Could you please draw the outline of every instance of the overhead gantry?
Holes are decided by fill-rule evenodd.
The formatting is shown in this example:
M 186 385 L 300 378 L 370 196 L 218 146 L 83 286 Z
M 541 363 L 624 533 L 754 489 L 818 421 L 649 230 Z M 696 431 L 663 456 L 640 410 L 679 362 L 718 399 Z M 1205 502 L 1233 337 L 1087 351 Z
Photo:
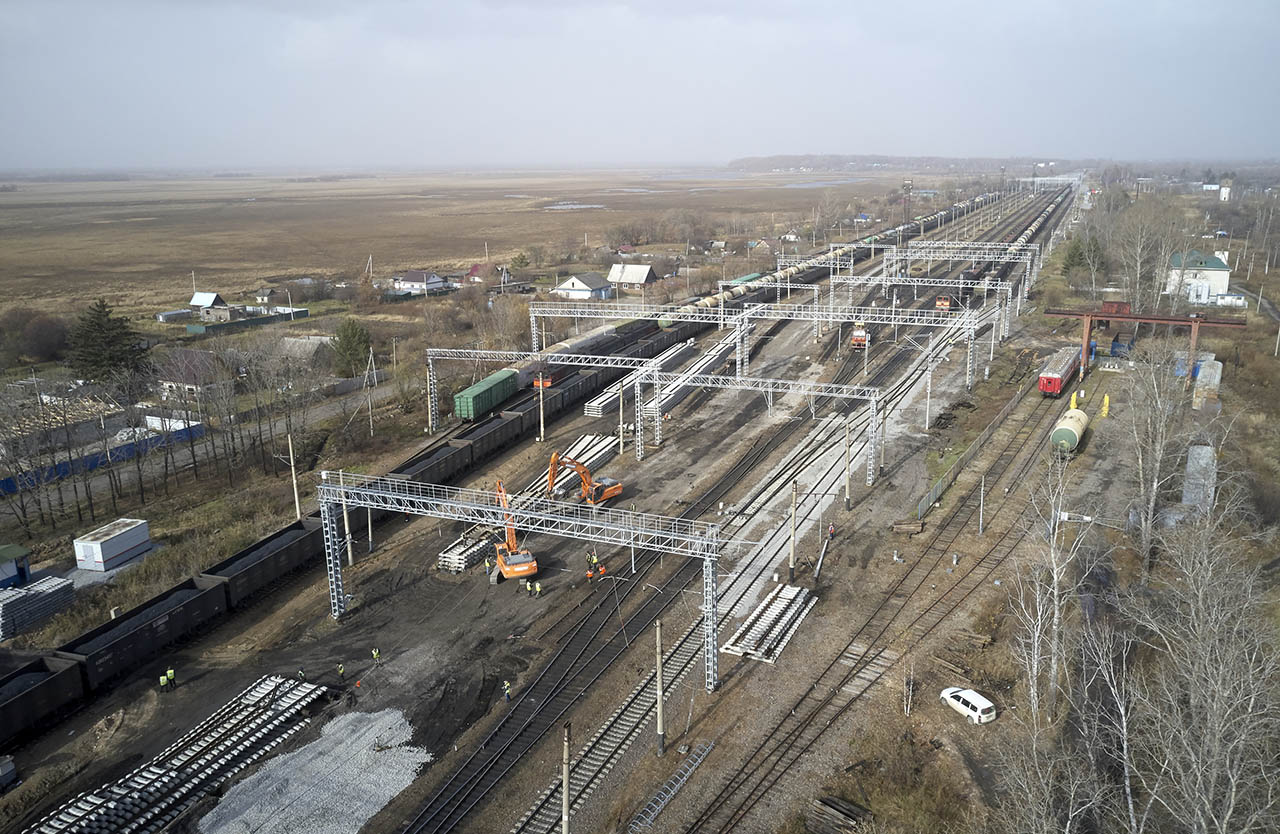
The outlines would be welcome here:
M 609 545 L 628 546 L 701 559 L 703 566 L 703 606 L 704 658 L 707 691 L 714 691 L 718 684 L 716 576 L 717 555 L 727 546 L 750 546 L 758 543 L 724 537 L 716 524 L 652 514 L 558 501 L 532 496 L 521 496 L 505 508 L 494 492 L 415 482 L 404 478 L 325 471 L 321 473 L 319 492 L 332 615 L 336 620 L 346 612 L 349 599 L 344 590 L 342 571 L 343 538 L 339 522 L 344 509 L 358 507 L 499 527 L 510 523 L 520 530 Z
M 429 348 L 426 352 L 428 368 L 428 410 L 431 432 L 439 425 L 438 384 L 434 364 L 438 360 L 480 361 L 507 364 L 531 362 L 570 366 L 619 368 L 640 371 L 635 383 L 635 446 L 637 460 L 643 460 L 645 440 L 644 418 L 653 419 L 655 443 L 662 443 L 662 416 L 657 410 L 647 410 L 643 405 L 643 385 L 651 384 L 654 402 L 659 399 L 663 388 L 678 383 L 683 386 L 713 388 L 761 393 L 771 406 L 774 395 L 798 394 L 809 400 L 811 410 L 816 409 L 816 398 L 827 398 L 866 401 L 869 408 L 867 486 L 874 484 L 876 450 L 879 434 L 881 389 L 877 387 L 824 382 L 703 374 L 689 376 L 660 370 L 654 359 L 567 353 L 499 351 L 441 348 Z

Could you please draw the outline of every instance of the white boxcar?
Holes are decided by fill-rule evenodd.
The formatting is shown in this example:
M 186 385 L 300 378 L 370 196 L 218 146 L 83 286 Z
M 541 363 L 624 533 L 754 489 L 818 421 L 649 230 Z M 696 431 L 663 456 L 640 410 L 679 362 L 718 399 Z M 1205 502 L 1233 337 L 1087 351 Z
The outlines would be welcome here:
M 146 520 L 121 518 L 74 540 L 77 568 L 99 571 L 111 570 L 145 551 L 150 547 L 149 529 Z

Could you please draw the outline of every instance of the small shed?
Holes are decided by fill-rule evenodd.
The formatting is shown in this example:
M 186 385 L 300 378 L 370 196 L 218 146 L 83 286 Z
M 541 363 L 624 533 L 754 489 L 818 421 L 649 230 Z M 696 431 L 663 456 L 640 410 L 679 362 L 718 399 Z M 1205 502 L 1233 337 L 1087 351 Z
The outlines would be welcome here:
M 30 550 L 18 544 L 5 544 L 0 546 L 0 588 L 21 586 L 29 580 L 30 574 L 29 562 Z
M 112 570 L 150 548 L 149 526 L 145 520 L 121 518 L 74 540 L 77 567 L 86 570 L 101 571 Z
M 191 318 L 193 314 L 192 309 L 178 309 L 180 310 L 164 311 L 156 314 L 155 317 L 157 321 L 164 323 L 179 321 Z
M 554 288 L 550 293 L 567 299 L 578 300 L 607 299 L 612 297 L 612 285 L 606 277 L 597 272 L 589 272 L 583 274 L 569 277 Z
M 255 302 L 261 305 L 269 305 L 284 298 L 285 294 L 273 288 L 261 288 L 255 294 Z
M 1213 447 L 1206 445 L 1192 445 L 1188 449 L 1182 496 L 1182 503 L 1191 507 L 1206 511 L 1212 506 L 1216 487 L 1217 463 L 1216 453 Z

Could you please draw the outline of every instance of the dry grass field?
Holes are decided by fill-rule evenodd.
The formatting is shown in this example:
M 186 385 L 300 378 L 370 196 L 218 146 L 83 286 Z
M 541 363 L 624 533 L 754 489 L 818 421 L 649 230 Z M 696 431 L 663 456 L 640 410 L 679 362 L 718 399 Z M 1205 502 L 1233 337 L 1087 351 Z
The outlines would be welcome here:
M 483 259 L 487 242 L 492 260 L 499 263 L 531 244 L 569 252 L 584 241 L 597 247 L 610 227 L 674 209 L 696 211 L 719 225 L 746 224 L 753 233 L 782 232 L 804 221 L 820 200 L 866 205 L 892 191 L 901 176 L 838 179 L 828 175 L 743 175 L 706 171 L 610 171 L 602 172 L 489 172 L 381 175 L 297 182 L 281 175 L 82 183 L 21 183 L 17 192 L 0 193 L 0 289 L 6 301 L 57 311 L 75 310 L 100 295 L 126 314 L 139 315 L 186 304 L 193 269 L 201 287 L 233 296 L 285 276 L 350 276 L 359 273 L 372 254 L 377 277 L 405 267 L 458 268 Z M 559 203 L 590 208 L 551 208 Z

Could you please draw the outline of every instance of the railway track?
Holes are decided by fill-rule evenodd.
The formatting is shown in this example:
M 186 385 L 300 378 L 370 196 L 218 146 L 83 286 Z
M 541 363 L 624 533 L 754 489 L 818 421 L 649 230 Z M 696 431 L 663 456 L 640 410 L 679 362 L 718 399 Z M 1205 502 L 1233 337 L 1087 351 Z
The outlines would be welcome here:
M 912 602 L 946 559 L 959 535 L 972 524 L 979 507 L 979 484 L 974 484 L 950 512 L 900 578 L 894 582 L 871 613 L 783 719 L 748 757 L 686 831 L 732 832 L 786 772 L 817 742 L 821 735 L 890 670 L 899 658 L 893 645 L 920 640 L 927 636 L 995 571 L 1026 535 L 1018 523 L 1019 513 L 978 559 L 969 559 L 953 585 L 904 623 Z M 983 473 L 993 488 L 999 485 L 1020 455 L 1044 432 L 1047 417 L 1053 413 L 1052 399 L 1037 403 L 1008 439 L 995 460 Z M 993 519 L 1008 502 L 1001 500 Z
M 654 682 L 652 673 L 629 693 L 623 703 L 606 721 L 582 749 L 571 773 L 572 809 L 580 806 L 599 782 L 605 777 L 651 718 L 656 705 Z M 702 648 L 701 621 L 699 617 L 681 635 L 664 659 L 664 692 L 678 685 L 690 671 L 699 668 Z M 550 785 L 512 830 L 513 834 L 554 831 L 559 824 L 561 801 L 559 783 Z M 773 568 L 771 561 L 758 564 L 751 573 L 733 573 L 728 584 L 720 588 L 721 627 L 734 618 L 734 611 L 742 600 L 751 595 L 757 582 Z M 844 430 L 842 421 L 828 431 L 811 433 L 781 466 L 781 471 L 802 471 Z M 881 383 L 895 372 L 907 354 L 891 350 L 888 360 L 877 369 L 873 384 Z M 753 494 L 747 503 L 766 502 L 789 483 L 789 478 L 768 478 L 762 488 L 768 495 Z M 889 389 L 888 398 L 893 405 L 902 398 L 916 379 L 903 376 Z M 783 534 L 782 528 L 775 528 L 761 547 L 766 549 Z M 820 477 L 820 481 L 839 474 L 841 463 L 834 463 Z M 858 370 L 848 362 L 837 376 L 847 378 Z M 689 573 L 690 582 L 700 572 L 696 569 Z M 854 451 L 855 455 L 865 448 L 865 440 Z M 801 521 L 810 521 L 811 507 Z M 730 474 L 742 478 L 746 470 Z
M 583 749 L 570 780 L 574 807 L 579 806 L 630 745 L 651 716 L 654 706 L 652 673 L 649 678 L 634 689 L 623 704 L 602 726 Z M 701 652 L 701 621 L 699 617 L 677 641 L 664 662 L 664 680 L 670 687 L 679 682 L 689 670 L 697 668 Z M 735 573 L 728 584 L 720 588 L 722 626 L 734 617 L 734 611 L 771 569 L 772 562 L 758 564 L 750 574 Z M 517 832 L 551 831 L 559 824 L 560 788 L 554 783 L 540 797 L 512 831 Z M 783 472 L 804 470 L 843 430 L 843 421 L 822 432 L 811 433 L 780 467 Z M 876 371 L 872 384 L 883 385 L 910 355 L 886 347 L 887 359 Z M 790 483 L 788 478 L 768 478 L 744 503 L 767 502 Z M 903 376 L 887 390 L 887 399 L 896 404 L 916 380 Z M 858 372 L 857 363 L 847 361 L 837 374 L 837 380 L 846 380 Z M 840 472 L 840 463 L 834 463 L 819 477 L 829 479 Z M 744 478 L 748 469 L 740 463 L 730 474 L 735 478 Z M 701 571 L 694 565 L 684 581 L 691 582 Z M 807 522 L 815 510 L 808 507 L 800 521 Z M 865 439 L 852 451 L 855 455 L 862 451 Z M 779 528 L 770 533 L 771 539 L 782 535 Z M 1016 216 L 1003 225 L 1017 224 Z
M 453 830 L 519 760 L 566 714 L 568 710 L 679 594 L 701 569 L 697 562 L 682 565 L 615 630 L 608 631 L 629 596 L 639 588 L 657 560 L 655 554 L 641 554 L 638 577 L 607 596 L 603 594 L 560 635 L 558 649 L 531 684 L 521 690 L 511 708 L 481 744 L 405 826 L 407 832 L 441 832 Z M 679 515 L 684 518 L 696 518 L 712 508 L 753 469 L 787 441 L 797 424 L 792 424 L 756 442 L 725 475 Z M 846 365 L 840 372 L 850 377 L 857 370 Z M 545 634 L 560 628 L 555 623 Z

